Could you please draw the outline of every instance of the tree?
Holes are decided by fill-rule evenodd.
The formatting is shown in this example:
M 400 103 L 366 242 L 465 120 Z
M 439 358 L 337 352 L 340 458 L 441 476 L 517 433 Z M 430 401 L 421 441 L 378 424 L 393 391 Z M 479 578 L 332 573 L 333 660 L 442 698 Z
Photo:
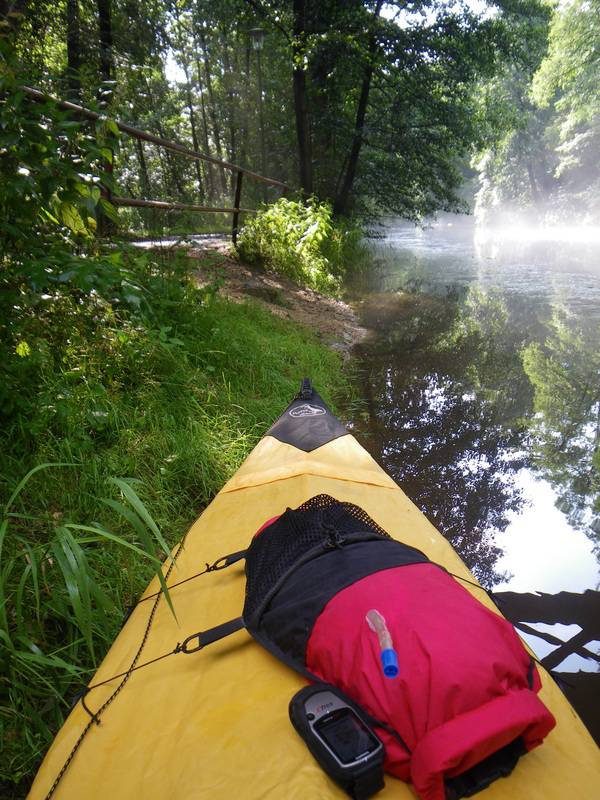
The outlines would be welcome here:
M 369 35 L 364 72 L 356 112 L 356 116 L 352 141 L 340 187 L 335 198 L 334 207 L 334 212 L 341 215 L 347 213 L 349 209 L 350 194 L 353 186 L 358 164 L 359 157 L 363 142 L 365 121 L 371 85 L 375 68 L 374 61 L 377 49 L 377 39 L 376 32 L 373 28 Z M 373 11 L 373 23 L 378 20 L 384 0 L 378 0 Z
M 296 0 L 292 3 L 245 0 L 286 42 L 291 58 L 300 183 L 305 192 L 313 189 L 320 198 L 330 200 L 339 214 L 370 208 L 387 208 L 414 219 L 441 208 L 456 210 L 462 206 L 457 190 L 461 180 L 458 162 L 481 135 L 480 119 L 475 110 L 472 90 L 477 79 L 493 74 L 501 57 L 514 45 L 515 36 L 523 36 L 524 28 L 513 31 L 503 18 L 480 18 L 461 3 L 446 7 L 429 0 L 413 3 L 409 14 L 403 3 L 386 4 L 386 16 L 381 15 L 384 5 L 376 0 L 318 3 L 313 0 Z
M 536 220 L 544 222 L 570 218 L 579 223 L 600 218 L 600 171 L 597 154 L 600 143 L 600 103 L 597 86 L 600 57 L 600 8 L 598 0 L 571 0 L 556 6 L 542 5 L 529 18 L 530 33 L 527 37 L 527 48 L 518 47 L 512 52 L 502 72 L 482 88 L 481 98 L 486 107 L 485 114 L 491 122 L 489 143 L 480 152 L 475 164 L 481 176 L 476 211 L 483 217 L 497 217 L 504 209 L 515 211 L 520 215 L 533 208 Z
M 78 0 L 67 0 L 66 6 L 67 24 L 67 76 L 69 91 L 69 99 L 76 103 L 81 102 L 81 85 L 80 72 L 82 61 L 79 4 Z
M 509 7 L 505 16 L 507 26 L 511 29 L 513 47 L 496 75 L 481 85 L 478 94 L 482 117 L 486 120 L 487 140 L 473 161 L 479 175 L 479 189 L 476 195 L 475 213 L 480 220 L 498 223 L 503 215 L 512 213 L 522 217 L 524 210 L 532 209 L 538 219 L 543 217 L 548 197 L 553 187 L 552 169 L 554 164 L 551 145 L 546 135 L 549 118 L 548 113 L 536 107 L 530 96 L 532 79 L 546 53 L 551 11 L 550 7 L 542 3 L 531 3 L 524 6 Z M 518 35 L 519 30 L 526 34 L 521 40 Z
M 63 23 L 57 25 L 49 0 L 39 0 L 35 13 L 27 11 L 19 35 L 22 57 L 31 65 L 34 82 L 61 95 L 79 96 L 88 105 L 98 101 L 99 86 L 108 110 L 159 133 L 164 131 L 219 158 L 236 159 L 260 170 L 262 143 L 260 119 L 264 112 L 264 133 L 268 170 L 273 176 L 299 186 L 306 198 L 312 194 L 331 203 L 338 215 L 378 213 L 385 210 L 416 221 L 440 209 L 464 210 L 460 194 L 464 162 L 504 121 L 476 96 L 476 87 L 496 74 L 508 56 L 521 59 L 537 33 L 533 22 L 524 23 L 542 0 L 504 1 L 494 6 L 499 12 L 488 17 L 474 14 L 466 0 L 444 5 L 434 0 L 386 3 L 376 0 L 123 0 L 97 0 L 92 4 L 59 0 Z M 135 191 L 145 191 L 149 183 L 164 196 L 176 191 L 180 200 L 194 196 L 200 184 L 211 197 L 228 194 L 232 187 L 223 169 L 192 162 L 174 168 L 176 156 L 137 150 L 125 141 L 123 162 L 115 169 Z M 545 168 L 533 149 L 536 131 L 521 127 L 510 141 L 509 152 L 518 154 L 529 194 L 544 195 Z M 249 31 L 259 23 L 266 32 L 262 55 L 264 85 L 259 104 L 256 69 L 249 53 Z M 173 59 L 188 75 L 179 84 L 168 81 L 164 64 Z M 263 194 L 249 183 L 243 188 L 247 202 L 259 201 Z M 131 156 L 148 175 L 134 176 L 125 158 Z M 525 91 L 518 98 L 506 96 L 506 104 L 524 103 Z M 154 101 L 166 104 L 164 114 Z
M 600 148 L 600 93 L 597 88 L 600 71 L 600 0 L 572 0 L 557 7 L 550 30 L 548 54 L 534 77 L 532 88 L 534 98 L 542 108 L 552 109 L 554 113 L 552 129 L 556 143 L 557 162 L 555 173 L 558 180 L 557 202 L 558 210 L 563 213 L 570 211 L 580 219 L 586 216 L 592 219 L 600 219 L 600 168 L 597 155 Z

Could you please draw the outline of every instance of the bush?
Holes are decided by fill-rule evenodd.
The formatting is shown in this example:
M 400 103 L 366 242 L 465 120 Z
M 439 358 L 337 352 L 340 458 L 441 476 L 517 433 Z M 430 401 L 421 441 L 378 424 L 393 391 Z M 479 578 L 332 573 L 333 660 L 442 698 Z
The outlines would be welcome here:
M 118 269 L 100 254 L 94 237 L 99 212 L 114 216 L 116 211 L 101 196 L 101 185 L 112 185 L 110 178 L 104 174 L 102 165 L 111 159 L 118 142 L 116 124 L 109 120 L 100 121 L 94 126 L 73 119 L 69 112 L 61 111 L 53 100 L 33 101 L 19 86 L 27 80 L 6 42 L 0 39 L 0 240 L 0 262 L 3 296 L 19 297 L 24 287 L 28 293 L 41 294 L 50 286 L 87 290 L 99 284 L 119 281 Z
M 282 198 L 261 211 L 243 227 L 238 243 L 238 253 L 243 260 L 251 264 L 260 264 L 298 283 L 326 293 L 338 293 L 345 270 L 343 259 L 345 232 L 336 227 L 332 219 L 331 207 L 312 198 L 307 204 Z

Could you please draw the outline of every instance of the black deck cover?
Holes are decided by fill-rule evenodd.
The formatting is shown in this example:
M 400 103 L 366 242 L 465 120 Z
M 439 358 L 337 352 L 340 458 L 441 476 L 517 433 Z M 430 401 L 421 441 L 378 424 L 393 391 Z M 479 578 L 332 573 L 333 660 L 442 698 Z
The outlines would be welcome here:
M 348 433 L 346 429 L 332 413 L 319 395 L 311 386 L 309 381 L 305 378 L 300 392 L 288 407 L 267 432 L 270 436 L 304 451 L 309 452 L 335 439 Z

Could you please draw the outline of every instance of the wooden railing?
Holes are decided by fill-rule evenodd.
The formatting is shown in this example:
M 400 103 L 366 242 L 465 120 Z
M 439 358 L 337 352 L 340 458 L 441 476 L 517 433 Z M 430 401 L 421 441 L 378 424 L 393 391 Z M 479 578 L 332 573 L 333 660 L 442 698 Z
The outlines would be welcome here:
M 120 131 L 136 139 L 154 144 L 178 155 L 192 159 L 207 162 L 236 173 L 235 188 L 232 207 L 219 207 L 116 196 L 105 190 L 105 197 L 116 206 L 146 208 L 158 210 L 178 210 L 202 213 L 232 213 L 232 238 L 234 245 L 237 240 L 240 213 L 256 213 L 256 209 L 240 208 L 242 188 L 244 176 L 251 180 L 280 188 L 283 194 L 291 189 L 286 183 L 260 174 L 246 168 L 192 149 L 117 120 L 113 120 Z M 30 87 L 22 87 L 23 91 L 34 100 L 40 102 L 52 101 L 60 109 L 70 111 L 76 115 L 92 121 L 101 121 L 107 119 L 107 116 L 71 102 L 58 99 Z

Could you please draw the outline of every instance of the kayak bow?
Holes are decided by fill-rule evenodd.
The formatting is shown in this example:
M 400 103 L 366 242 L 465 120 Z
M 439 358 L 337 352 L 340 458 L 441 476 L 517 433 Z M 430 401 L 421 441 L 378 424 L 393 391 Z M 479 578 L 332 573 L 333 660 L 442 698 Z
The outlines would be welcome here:
M 204 650 L 190 646 L 197 631 L 209 629 L 242 612 L 245 585 L 242 561 L 221 572 L 223 554 L 245 549 L 255 531 L 266 521 L 322 492 L 362 507 L 383 529 L 467 581 L 477 583 L 451 546 L 339 422 L 306 380 L 300 392 L 192 527 L 166 567 L 177 619 L 173 617 L 154 578 L 129 618 L 91 682 L 92 689 L 74 707 L 49 750 L 39 770 L 29 797 L 35 800 L 48 797 L 120 798 L 233 798 L 316 798 L 345 796 L 312 759 L 288 720 L 288 702 L 304 680 L 253 642 L 242 630 Z M 495 782 L 481 794 L 490 800 L 548 800 L 570 796 L 582 800 L 600 797 L 600 761 L 595 743 L 551 677 L 540 667 L 543 686 L 539 696 L 558 722 L 542 746 L 523 757 L 510 777 Z M 381 798 L 415 798 L 411 787 L 388 776 Z M 489 608 L 499 613 L 484 590 L 466 583 L 467 589 Z M 143 669 L 131 669 L 156 659 Z

